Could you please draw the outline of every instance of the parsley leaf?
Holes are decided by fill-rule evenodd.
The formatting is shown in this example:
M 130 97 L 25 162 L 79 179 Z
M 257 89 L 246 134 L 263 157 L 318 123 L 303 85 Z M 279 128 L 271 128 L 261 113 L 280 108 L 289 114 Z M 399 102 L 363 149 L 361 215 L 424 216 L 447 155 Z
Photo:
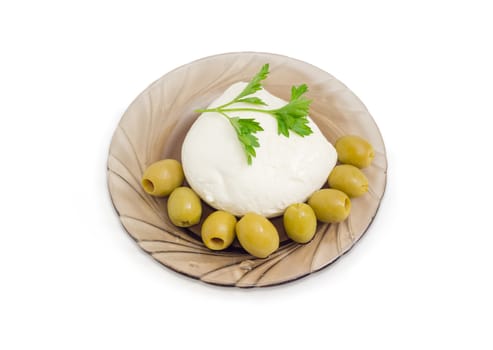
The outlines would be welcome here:
M 272 114 L 276 117 L 278 124 L 278 133 L 283 135 L 289 138 L 289 130 L 294 132 L 303 137 L 314 133 L 308 125 L 309 122 L 307 118 L 309 112 L 309 108 L 312 101 L 307 99 L 302 95 L 308 91 L 307 85 L 303 84 L 297 87 L 293 85 L 291 95 L 291 99 L 288 104 L 276 110 L 272 110 Z
M 298 87 L 294 86 L 293 86 L 291 90 L 291 100 L 300 98 L 302 95 L 308 91 L 308 88 L 306 84 L 303 84 Z
M 242 102 L 242 103 L 246 103 L 260 105 L 267 105 L 266 103 L 259 98 L 257 97 L 247 97 L 235 101 L 235 103 Z
M 229 118 L 230 122 L 235 130 L 237 134 L 238 139 L 242 145 L 246 155 L 248 164 L 251 165 L 252 163 L 252 157 L 256 157 L 256 153 L 255 148 L 260 146 L 258 139 L 254 134 L 257 132 L 264 130 L 256 120 L 251 118 L 246 118 L 233 117 Z
M 243 97 L 250 95 L 262 89 L 261 81 L 266 79 L 268 74 L 269 74 L 269 64 L 264 64 L 260 70 L 252 79 L 240 94 L 234 99 L 235 101 L 236 102 Z

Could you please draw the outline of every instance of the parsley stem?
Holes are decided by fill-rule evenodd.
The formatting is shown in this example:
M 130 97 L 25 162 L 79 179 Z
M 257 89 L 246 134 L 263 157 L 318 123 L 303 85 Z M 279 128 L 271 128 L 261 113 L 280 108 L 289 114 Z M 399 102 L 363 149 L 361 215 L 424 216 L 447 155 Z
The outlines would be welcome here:
M 224 116 L 226 118 L 231 121 L 231 118 L 225 113 L 219 110 L 217 112 Z
M 209 109 L 203 109 L 197 110 L 195 111 L 199 113 L 212 112 L 216 112 L 224 114 L 226 112 L 237 112 L 241 111 L 258 112 L 262 112 L 268 114 L 272 114 L 278 110 L 276 109 L 269 110 L 250 108 L 228 108 L 224 109 L 221 105 L 220 107 Z
M 237 102 L 236 98 L 235 100 L 233 100 L 227 103 L 220 106 L 213 108 L 216 109 L 223 109 L 223 108 L 231 105 Z

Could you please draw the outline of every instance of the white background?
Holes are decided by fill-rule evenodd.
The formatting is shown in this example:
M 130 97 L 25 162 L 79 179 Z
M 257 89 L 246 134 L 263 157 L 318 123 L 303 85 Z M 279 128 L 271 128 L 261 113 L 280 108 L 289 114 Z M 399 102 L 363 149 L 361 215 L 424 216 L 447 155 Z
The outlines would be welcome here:
M 0 349 L 296 349 L 492 349 L 493 307 L 492 151 L 493 87 L 493 13 L 486 1 L 278 1 L 178 1 L 79 1 L 1 1 L 0 9 L 0 150 L 1 158 Z M 272 288 L 244 290 L 211 286 L 183 277 L 154 262 L 125 234 L 112 207 L 106 187 L 106 158 L 112 133 L 128 104 L 150 83 L 176 67 L 202 57 L 232 51 L 262 51 L 283 54 L 307 61 L 335 75 L 364 101 L 380 128 L 387 146 L 389 166 L 387 192 L 372 227 L 351 252 L 329 268 L 294 283 Z

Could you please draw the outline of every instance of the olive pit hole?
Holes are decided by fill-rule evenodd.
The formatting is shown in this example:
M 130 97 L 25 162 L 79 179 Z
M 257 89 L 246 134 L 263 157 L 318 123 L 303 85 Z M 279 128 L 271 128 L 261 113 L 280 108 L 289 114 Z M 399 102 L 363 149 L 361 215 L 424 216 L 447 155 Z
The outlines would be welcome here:
M 212 237 L 210 241 L 213 246 L 220 248 L 222 248 L 224 244 L 224 240 L 222 238 L 216 237 Z
M 142 184 L 147 193 L 153 193 L 155 189 L 154 185 L 152 181 L 148 179 L 143 179 Z

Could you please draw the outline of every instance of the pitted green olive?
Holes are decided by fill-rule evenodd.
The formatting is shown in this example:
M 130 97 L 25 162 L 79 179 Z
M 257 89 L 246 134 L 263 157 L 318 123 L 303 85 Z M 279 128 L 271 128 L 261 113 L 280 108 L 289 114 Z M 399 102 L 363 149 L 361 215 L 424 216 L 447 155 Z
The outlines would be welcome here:
M 337 189 L 346 193 L 350 197 L 357 197 L 362 195 L 368 191 L 368 179 L 362 171 L 356 167 L 348 164 L 335 166 L 328 178 L 328 183 L 331 188 Z
M 279 245 L 279 236 L 276 228 L 268 219 L 260 215 L 253 213 L 247 213 L 240 219 L 236 225 L 236 232 L 240 245 L 250 254 L 259 258 L 265 258 L 278 249 Z
M 371 163 L 375 155 L 374 150 L 372 146 L 369 142 L 362 138 L 358 136 L 351 135 L 347 135 L 339 138 L 336 142 L 335 146 L 338 156 L 338 158 L 341 163 L 354 165 L 359 168 L 363 168 L 368 167 Z
M 224 211 L 218 210 L 209 215 L 204 221 L 201 228 L 201 236 L 204 243 L 209 249 L 216 250 L 221 250 L 225 249 L 231 245 L 235 237 L 235 227 L 237 220 L 232 214 Z
M 317 220 L 313 209 L 308 205 L 304 203 L 297 203 L 289 206 L 286 210 L 283 217 L 283 222 L 286 233 L 293 241 L 300 243 L 305 243 L 311 240 L 316 232 Z
M 171 193 L 168 199 L 167 206 L 169 219 L 175 226 L 184 227 L 193 226 L 199 222 L 202 214 L 202 207 L 200 199 L 194 191 L 187 187 L 178 187 Z
M 322 189 L 317 191 L 309 198 L 308 203 L 313 209 L 318 220 L 323 222 L 332 223 L 340 222 L 346 219 L 350 212 L 351 206 L 351 202 L 348 196 L 344 192 L 334 189 Z
M 177 160 L 171 159 L 164 159 L 151 164 L 145 171 L 142 177 L 141 183 L 144 190 L 151 195 L 160 197 L 169 195 L 172 191 L 183 183 L 184 179 L 184 173 L 181 165 Z

